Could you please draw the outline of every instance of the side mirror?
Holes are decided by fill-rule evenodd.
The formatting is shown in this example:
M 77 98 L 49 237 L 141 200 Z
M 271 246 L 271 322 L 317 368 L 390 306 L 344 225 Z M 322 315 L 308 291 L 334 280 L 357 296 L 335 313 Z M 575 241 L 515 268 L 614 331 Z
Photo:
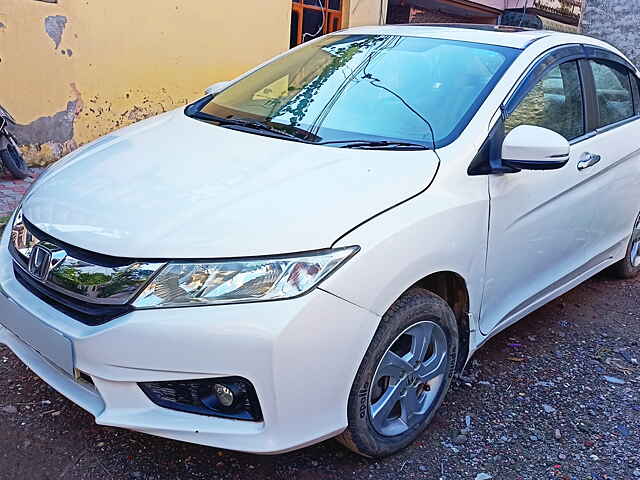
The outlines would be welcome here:
M 505 137 L 502 148 L 502 154 L 503 164 L 513 168 L 527 170 L 550 170 L 562 168 L 568 162 L 570 153 L 570 144 L 563 136 L 549 129 L 528 125 L 522 125 L 514 129 Z
M 228 81 L 222 81 L 214 84 L 205 89 L 205 94 L 209 95 L 218 93 L 226 88 L 232 82 Z

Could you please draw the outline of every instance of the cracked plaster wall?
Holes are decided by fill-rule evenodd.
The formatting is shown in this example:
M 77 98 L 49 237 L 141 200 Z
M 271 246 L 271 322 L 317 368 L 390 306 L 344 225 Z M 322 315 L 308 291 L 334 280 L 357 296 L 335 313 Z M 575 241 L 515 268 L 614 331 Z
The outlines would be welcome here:
M 0 105 L 12 114 L 18 124 L 13 129 L 30 164 L 46 164 L 59 158 L 81 144 L 149 116 L 181 106 L 199 97 L 207 86 L 218 81 L 233 78 L 247 69 L 285 50 L 289 42 L 290 0 L 248 0 L 238 5 L 226 3 L 223 10 L 215 0 L 159 0 L 153 3 L 122 0 L 61 0 L 57 1 L 3 0 L 0 4 Z

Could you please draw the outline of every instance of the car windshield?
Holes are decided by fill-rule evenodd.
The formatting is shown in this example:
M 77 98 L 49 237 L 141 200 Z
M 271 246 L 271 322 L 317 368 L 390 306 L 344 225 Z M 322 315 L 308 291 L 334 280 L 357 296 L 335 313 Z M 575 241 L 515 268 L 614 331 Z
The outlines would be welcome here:
M 277 132 L 290 138 L 319 143 L 363 145 L 367 142 L 387 145 L 391 142 L 422 145 L 427 148 L 443 146 L 455 140 L 520 51 L 512 48 L 451 40 L 387 35 L 333 35 L 311 43 L 281 57 L 245 77 L 212 98 L 205 98 L 198 107 L 196 117 L 206 120 L 239 120 L 250 128 L 260 124 L 255 133 Z

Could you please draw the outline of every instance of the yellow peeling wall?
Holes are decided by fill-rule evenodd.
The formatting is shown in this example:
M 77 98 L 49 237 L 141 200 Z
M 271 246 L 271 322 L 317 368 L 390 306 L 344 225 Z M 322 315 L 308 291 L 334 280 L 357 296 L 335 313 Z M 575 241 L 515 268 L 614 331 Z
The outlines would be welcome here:
M 198 98 L 206 87 L 216 81 L 233 78 L 253 66 L 287 49 L 289 45 L 291 0 L 245 0 L 232 2 L 216 0 L 60 0 L 56 3 L 39 0 L 0 0 L 0 104 L 14 116 L 18 124 L 15 130 L 30 164 L 39 164 L 54 160 L 81 144 L 153 114 L 171 109 Z M 380 23 L 380 0 L 352 0 L 348 16 L 350 24 Z

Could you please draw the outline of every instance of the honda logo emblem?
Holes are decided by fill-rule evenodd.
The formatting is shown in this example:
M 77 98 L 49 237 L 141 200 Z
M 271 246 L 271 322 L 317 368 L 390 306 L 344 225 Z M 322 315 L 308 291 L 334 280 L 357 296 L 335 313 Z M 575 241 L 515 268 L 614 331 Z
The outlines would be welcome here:
M 30 273 L 36 278 L 41 281 L 46 280 L 50 272 L 52 260 L 52 251 L 41 245 L 36 245 L 32 250 L 30 255 L 28 268 Z

